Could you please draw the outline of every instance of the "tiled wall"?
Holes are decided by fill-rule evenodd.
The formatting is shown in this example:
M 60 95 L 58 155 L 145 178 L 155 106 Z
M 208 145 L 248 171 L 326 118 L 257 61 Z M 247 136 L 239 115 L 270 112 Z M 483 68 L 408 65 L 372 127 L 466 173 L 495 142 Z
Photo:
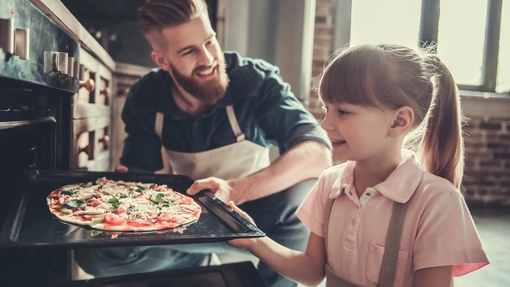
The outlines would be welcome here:
M 465 159 L 466 163 L 463 190 L 466 200 L 470 206 L 475 205 L 510 205 L 510 99 L 488 99 L 469 96 L 462 96 L 462 106 L 465 115 L 469 118 L 468 123 L 464 128 L 466 153 Z M 327 57 L 333 53 L 332 45 L 333 41 L 334 13 L 333 0 L 316 0 L 316 6 L 315 32 L 312 80 L 312 88 L 316 82 L 316 77 L 322 70 Z M 319 120 L 323 115 L 317 104 L 317 93 L 312 89 L 310 100 L 310 109 Z

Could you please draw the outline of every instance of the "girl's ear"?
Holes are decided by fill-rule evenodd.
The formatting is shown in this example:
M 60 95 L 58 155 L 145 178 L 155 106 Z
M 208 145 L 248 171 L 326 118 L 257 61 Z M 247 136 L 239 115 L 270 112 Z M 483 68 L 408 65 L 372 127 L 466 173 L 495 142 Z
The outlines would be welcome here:
M 168 72 L 170 67 L 169 64 L 169 63 L 165 57 L 163 57 L 161 53 L 157 51 L 152 51 L 151 56 L 154 63 L 163 70 L 167 71 Z
M 394 111 L 394 117 L 389 133 L 390 136 L 395 137 L 400 136 L 407 133 L 412 126 L 414 121 L 414 112 L 409 106 L 404 106 Z

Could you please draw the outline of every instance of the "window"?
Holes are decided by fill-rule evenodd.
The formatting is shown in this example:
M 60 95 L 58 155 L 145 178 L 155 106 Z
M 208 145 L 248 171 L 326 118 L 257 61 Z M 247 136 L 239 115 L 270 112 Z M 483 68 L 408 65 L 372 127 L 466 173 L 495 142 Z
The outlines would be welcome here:
M 460 89 L 485 92 L 510 93 L 510 2 L 501 0 L 480 0 L 474 1 L 452 0 L 336 0 L 336 6 L 334 40 L 335 49 L 351 44 L 391 42 L 411 46 L 422 46 L 437 42 L 436 51 L 451 71 L 459 85 Z
M 395 0 L 391 1 L 369 0 L 356 0 L 352 2 L 352 8 L 351 33 L 350 44 L 355 45 L 363 43 L 380 43 L 384 42 L 401 44 L 408 46 L 415 46 L 417 43 L 419 32 L 421 0 Z

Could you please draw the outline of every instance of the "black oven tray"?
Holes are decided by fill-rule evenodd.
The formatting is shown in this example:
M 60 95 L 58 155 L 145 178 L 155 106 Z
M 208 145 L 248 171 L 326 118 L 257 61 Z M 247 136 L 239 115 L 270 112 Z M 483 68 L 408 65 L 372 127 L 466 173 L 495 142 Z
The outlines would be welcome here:
M 181 233 L 171 229 L 146 232 L 117 232 L 97 230 L 89 227 L 61 222 L 51 214 L 46 202 L 46 196 L 53 190 L 67 184 L 91 181 L 101 177 L 118 180 L 164 184 L 184 194 L 193 181 L 190 177 L 179 175 L 145 174 L 132 173 L 124 174 L 109 172 L 51 171 L 36 170 L 26 173 L 26 184 L 20 188 L 18 197 L 14 201 L 6 217 L 0 236 L 0 247 L 63 247 L 68 248 L 91 247 L 125 246 L 216 242 L 239 238 L 261 237 L 265 235 L 262 231 L 235 212 L 219 199 L 213 197 L 210 192 L 202 191 L 193 197 L 202 207 L 202 212 L 198 221 L 187 226 Z

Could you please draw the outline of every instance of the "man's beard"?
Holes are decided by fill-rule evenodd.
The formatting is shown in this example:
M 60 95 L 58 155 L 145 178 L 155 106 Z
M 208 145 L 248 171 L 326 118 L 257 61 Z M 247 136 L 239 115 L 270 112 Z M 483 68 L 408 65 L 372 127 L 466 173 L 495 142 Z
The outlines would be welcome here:
M 192 77 L 188 77 L 179 72 L 174 66 L 170 64 L 171 71 L 175 81 L 181 87 L 188 93 L 200 101 L 208 105 L 213 105 L 224 95 L 229 83 L 229 79 L 226 73 L 226 65 L 224 59 L 219 60 L 217 59 L 218 64 L 216 68 L 219 76 L 214 79 L 207 81 L 201 81 L 197 80 Z M 210 67 L 200 66 L 193 70 L 192 75 L 198 72 L 208 69 Z

